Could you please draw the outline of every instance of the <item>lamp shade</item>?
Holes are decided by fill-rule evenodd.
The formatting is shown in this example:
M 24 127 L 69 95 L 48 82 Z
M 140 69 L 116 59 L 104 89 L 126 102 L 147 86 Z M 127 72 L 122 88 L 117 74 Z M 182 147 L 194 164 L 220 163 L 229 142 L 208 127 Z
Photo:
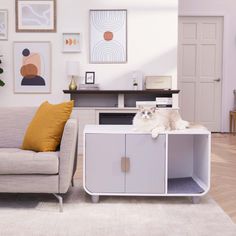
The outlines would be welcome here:
M 67 64 L 67 74 L 70 76 L 78 76 L 79 74 L 79 62 L 75 61 L 68 61 Z

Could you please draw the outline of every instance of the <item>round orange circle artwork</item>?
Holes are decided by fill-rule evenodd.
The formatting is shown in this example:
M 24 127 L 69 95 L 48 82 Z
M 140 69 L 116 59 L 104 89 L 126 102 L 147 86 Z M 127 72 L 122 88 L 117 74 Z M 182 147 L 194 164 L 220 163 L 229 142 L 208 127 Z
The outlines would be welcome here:
M 104 39 L 107 41 L 111 41 L 113 38 L 113 33 L 109 31 L 106 31 L 104 34 Z

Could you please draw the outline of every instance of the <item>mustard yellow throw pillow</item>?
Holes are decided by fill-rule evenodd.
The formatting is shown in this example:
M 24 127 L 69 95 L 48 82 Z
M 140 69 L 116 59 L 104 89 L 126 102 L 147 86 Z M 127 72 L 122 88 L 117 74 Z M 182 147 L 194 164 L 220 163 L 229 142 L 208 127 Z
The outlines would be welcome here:
M 44 102 L 38 109 L 26 132 L 23 143 L 22 149 L 26 150 L 30 150 L 40 152 L 55 151 L 60 143 L 62 136 L 64 128 L 66 122 L 69 118 L 73 108 L 74 102 L 70 101 L 71 102 L 67 102 L 55 105 L 49 104 L 48 102 Z

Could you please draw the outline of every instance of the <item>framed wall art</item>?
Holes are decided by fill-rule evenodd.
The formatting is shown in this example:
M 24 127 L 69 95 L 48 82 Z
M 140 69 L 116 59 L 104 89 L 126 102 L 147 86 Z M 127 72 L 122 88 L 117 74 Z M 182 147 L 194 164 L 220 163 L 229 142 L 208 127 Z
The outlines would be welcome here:
M 81 46 L 80 33 L 63 33 L 63 52 L 67 52 L 76 53 L 81 52 Z
M 16 0 L 16 32 L 56 32 L 56 0 Z
M 0 9 L 0 40 L 7 40 L 8 34 L 8 12 L 9 11 L 5 10 Z
M 50 93 L 51 91 L 51 42 L 14 42 L 14 93 Z
M 95 84 L 95 72 L 86 72 L 85 75 L 85 84 Z
M 127 63 L 127 10 L 90 10 L 90 63 Z

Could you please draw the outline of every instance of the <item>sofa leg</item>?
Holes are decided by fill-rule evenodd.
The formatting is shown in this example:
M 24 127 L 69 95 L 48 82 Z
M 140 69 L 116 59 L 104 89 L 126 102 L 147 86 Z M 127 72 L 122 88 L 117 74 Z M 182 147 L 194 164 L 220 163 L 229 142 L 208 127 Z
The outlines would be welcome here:
M 71 182 L 72 187 L 74 187 L 74 179 L 72 177 Z
M 53 195 L 58 199 L 59 203 L 59 211 L 62 212 L 63 212 L 63 198 L 59 195 L 54 193 Z

